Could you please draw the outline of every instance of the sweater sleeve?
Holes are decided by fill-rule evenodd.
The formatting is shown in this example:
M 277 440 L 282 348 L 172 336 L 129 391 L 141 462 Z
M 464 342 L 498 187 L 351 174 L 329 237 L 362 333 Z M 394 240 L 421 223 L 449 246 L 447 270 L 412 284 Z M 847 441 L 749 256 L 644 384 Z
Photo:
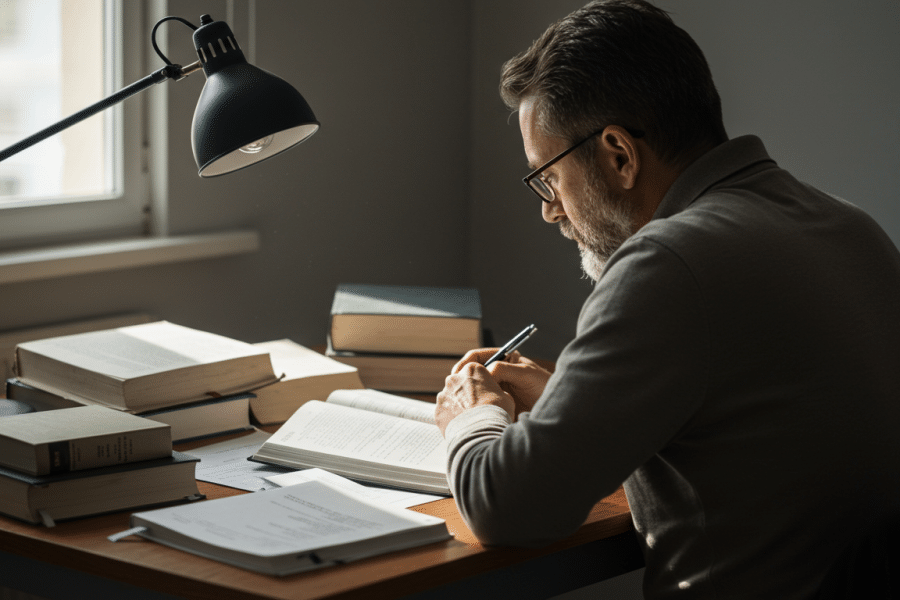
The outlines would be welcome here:
M 561 352 L 556 369 L 534 409 L 511 424 L 503 409 L 481 406 L 458 415 L 448 426 L 448 477 L 459 511 L 482 544 L 540 546 L 575 532 L 595 503 L 616 490 L 631 473 L 668 443 L 690 419 L 703 400 L 708 366 L 708 328 L 702 308 L 702 296 L 685 262 L 662 245 L 647 238 L 632 238 L 614 257 L 581 311 L 576 338 Z

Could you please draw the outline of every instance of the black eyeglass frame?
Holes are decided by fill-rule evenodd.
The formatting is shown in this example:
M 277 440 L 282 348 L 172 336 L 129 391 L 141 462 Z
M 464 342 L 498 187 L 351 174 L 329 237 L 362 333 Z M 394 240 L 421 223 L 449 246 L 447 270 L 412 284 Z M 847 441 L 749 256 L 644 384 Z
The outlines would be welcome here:
M 540 177 L 545 170 L 572 152 L 580 146 L 589 140 L 605 131 L 606 127 L 592 133 L 588 136 L 557 155 L 522 179 L 523 183 L 544 202 L 549 203 L 554 201 L 556 194 L 551 185 Z M 627 127 L 623 127 L 633 138 L 640 138 L 646 136 L 644 131 Z M 548 193 L 550 197 L 545 197 L 537 186 L 542 186 Z

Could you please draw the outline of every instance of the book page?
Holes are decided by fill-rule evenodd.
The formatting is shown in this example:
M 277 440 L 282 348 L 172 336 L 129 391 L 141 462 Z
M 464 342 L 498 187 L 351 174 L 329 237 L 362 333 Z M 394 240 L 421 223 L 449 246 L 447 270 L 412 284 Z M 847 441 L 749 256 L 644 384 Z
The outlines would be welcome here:
M 109 330 L 78 334 L 21 343 L 22 347 L 65 363 L 76 365 L 88 370 L 109 375 L 124 380 L 196 365 L 242 357 L 267 353 L 251 345 L 218 335 L 191 329 L 163 321 Z
M 273 368 L 278 375 L 285 374 L 287 380 L 337 373 L 355 372 L 355 367 L 341 363 L 318 352 L 300 345 L 288 339 L 284 339 L 252 344 L 256 348 L 269 353 Z
M 379 506 L 352 498 L 327 483 L 320 481 L 309 481 L 288 487 L 134 514 L 131 521 L 136 525 L 150 524 L 151 534 L 154 524 L 202 542 L 241 553 L 265 557 L 316 550 L 320 548 L 353 542 L 407 529 L 434 525 L 441 522 L 439 518 L 410 511 Z M 322 560 L 342 558 L 323 555 Z
M 351 495 L 370 502 L 402 508 L 407 508 L 441 499 L 445 496 L 433 495 L 362 485 L 332 472 L 317 468 L 311 468 L 303 470 L 265 477 L 266 480 L 280 487 L 285 487 L 306 481 L 311 481 L 315 480 L 324 481 Z
M 263 446 L 280 446 L 357 459 L 405 468 L 413 468 L 444 474 L 446 459 L 446 443 L 438 428 L 434 425 L 314 400 L 303 405 Z
M 426 423 L 435 424 L 434 411 L 436 406 L 432 403 L 403 397 L 371 389 L 350 389 L 348 390 L 336 390 L 329 395 L 326 401 L 333 404 L 337 404 L 398 417 L 420 421 Z

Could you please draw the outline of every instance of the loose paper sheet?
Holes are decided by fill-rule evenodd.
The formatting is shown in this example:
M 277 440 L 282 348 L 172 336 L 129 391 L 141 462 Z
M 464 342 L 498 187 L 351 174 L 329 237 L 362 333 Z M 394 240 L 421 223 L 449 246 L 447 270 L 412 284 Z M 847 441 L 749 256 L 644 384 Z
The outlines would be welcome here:
M 317 480 L 326 482 L 341 490 L 364 500 L 397 507 L 405 508 L 438 500 L 444 496 L 438 496 L 362 485 L 339 475 L 316 468 L 277 475 L 268 476 L 264 479 L 279 486 L 290 486 L 301 482 Z
M 196 479 L 247 491 L 259 491 L 280 487 L 266 480 L 264 477 L 292 472 L 294 469 L 272 465 L 267 465 L 249 461 L 248 457 L 255 453 L 259 446 L 269 438 L 271 434 L 258 430 L 252 434 L 190 450 L 186 452 L 201 459 L 196 468 Z

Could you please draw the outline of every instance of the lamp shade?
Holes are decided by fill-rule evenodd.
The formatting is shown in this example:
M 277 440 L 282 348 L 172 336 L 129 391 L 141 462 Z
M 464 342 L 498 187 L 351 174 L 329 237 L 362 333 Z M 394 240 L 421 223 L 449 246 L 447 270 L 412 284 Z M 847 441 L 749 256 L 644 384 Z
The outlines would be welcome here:
M 203 14 L 200 27 L 194 32 L 194 43 L 207 77 L 194 114 L 192 129 L 192 146 L 200 176 L 213 177 L 234 171 L 271 157 L 304 141 L 318 130 L 319 124 L 305 99 L 295 88 L 280 78 L 248 63 L 227 24 Z

